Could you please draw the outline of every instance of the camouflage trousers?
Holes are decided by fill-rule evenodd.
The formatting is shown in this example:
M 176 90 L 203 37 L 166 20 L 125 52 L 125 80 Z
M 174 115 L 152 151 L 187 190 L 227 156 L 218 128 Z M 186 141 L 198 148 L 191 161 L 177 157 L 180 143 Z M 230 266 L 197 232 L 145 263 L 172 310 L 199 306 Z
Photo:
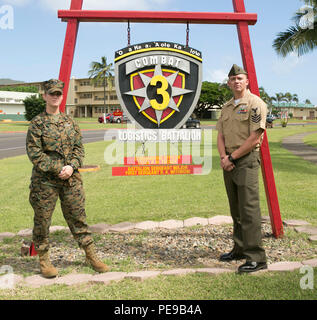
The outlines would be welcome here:
M 39 179 L 32 179 L 32 182 L 30 186 L 30 192 L 29 201 L 33 208 L 34 212 L 33 242 L 37 251 L 45 251 L 49 249 L 49 229 L 53 212 L 55 208 L 58 197 L 60 198 L 62 212 L 72 234 L 79 245 L 81 247 L 87 246 L 93 242 L 86 220 L 85 205 L 85 195 L 81 179 L 80 178 L 80 174 L 78 172 L 79 178 L 77 178 L 72 176 L 68 181 L 62 181 L 60 180 L 55 183 L 51 180 Z

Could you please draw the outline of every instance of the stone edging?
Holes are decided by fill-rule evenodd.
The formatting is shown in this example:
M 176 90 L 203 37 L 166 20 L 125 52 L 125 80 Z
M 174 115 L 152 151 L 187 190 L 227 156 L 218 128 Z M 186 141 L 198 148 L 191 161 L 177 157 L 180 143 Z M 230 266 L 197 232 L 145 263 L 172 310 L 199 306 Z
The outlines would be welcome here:
M 126 279 L 131 279 L 135 281 L 142 281 L 154 278 L 160 275 L 167 276 L 181 276 L 196 273 L 203 273 L 211 275 L 236 272 L 234 270 L 226 268 L 198 268 L 194 269 L 175 269 L 163 271 L 141 271 L 128 273 L 124 272 L 110 272 L 96 275 L 75 273 L 70 274 L 52 279 L 47 279 L 39 275 L 35 275 L 24 278 L 22 275 L 13 275 L 13 288 L 17 286 L 36 288 L 49 285 L 60 284 L 69 286 L 82 284 L 84 283 L 108 285 L 113 281 L 120 281 Z M 317 259 L 311 259 L 300 262 L 293 262 L 289 261 L 283 262 L 279 262 L 268 265 L 268 269 L 259 271 L 251 274 L 252 275 L 258 275 L 264 273 L 271 272 L 294 271 L 304 266 L 317 267 Z
M 137 223 L 126 222 L 122 222 L 118 224 L 112 225 L 107 224 L 103 223 L 96 224 L 89 227 L 90 231 L 94 233 L 103 234 L 109 231 L 112 232 L 124 232 L 129 231 L 134 229 L 139 230 L 152 230 L 157 228 L 174 229 L 193 226 L 200 225 L 204 226 L 209 224 L 213 225 L 232 224 L 232 218 L 229 216 L 219 216 L 221 215 L 210 218 L 201 218 L 197 217 L 191 218 L 184 220 L 166 220 L 161 222 L 149 221 L 145 221 Z M 28 236 L 32 236 L 32 229 L 28 228 L 29 229 L 24 229 L 15 234 L 15 233 L 8 232 L 0 233 L 0 240 L 7 238 L 12 238 L 16 236 L 26 237 Z M 57 231 L 65 231 L 70 232 L 69 227 L 59 226 L 50 226 L 50 233 L 53 233 Z
M 110 225 L 105 223 L 98 223 L 89 227 L 90 231 L 94 233 L 103 234 L 107 232 L 126 232 L 134 229 L 139 230 L 151 230 L 159 228 L 168 229 L 174 229 L 186 227 L 198 226 L 215 225 L 232 224 L 232 218 L 229 216 L 218 215 L 210 218 L 205 218 L 195 217 L 184 220 L 166 220 L 161 222 L 149 221 L 145 221 L 137 223 L 123 222 L 114 225 Z M 303 220 L 283 220 L 283 225 L 290 227 L 294 227 L 297 232 L 309 234 L 310 235 L 309 240 L 313 241 L 317 241 L 317 227 L 312 227 L 311 224 Z M 9 232 L 0 233 L 0 240 L 17 236 L 25 237 L 32 236 L 32 230 L 31 228 L 20 230 L 17 234 Z M 50 226 L 50 233 L 53 233 L 57 231 L 63 231 L 70 232 L 69 227 L 59 226 Z M 262 222 L 269 222 L 271 217 L 262 217 Z
M 211 275 L 215 275 L 223 273 L 234 272 L 234 269 L 222 268 L 200 268 L 196 269 L 176 269 L 161 271 L 141 271 L 128 273 L 122 272 L 110 272 L 102 274 L 80 274 L 74 273 L 52 279 L 43 278 L 40 274 L 27 277 L 13 274 L 13 289 L 17 286 L 25 286 L 33 288 L 38 288 L 42 286 L 57 284 L 64 284 L 68 286 L 85 283 L 90 283 L 94 284 L 98 283 L 106 285 L 113 281 L 119 281 L 125 279 L 131 279 L 137 281 L 141 281 L 161 275 L 166 276 L 179 276 L 194 273 L 206 273 Z M 168 220 L 160 222 L 148 221 L 137 223 L 123 222 L 112 226 L 104 223 L 101 223 L 90 226 L 90 230 L 94 233 L 104 234 L 109 231 L 112 232 L 124 232 L 135 229 L 138 230 L 152 230 L 158 228 L 174 229 L 199 225 L 216 225 L 231 224 L 233 219 L 229 216 L 215 216 L 211 218 L 202 218 L 196 217 L 183 220 Z M 289 261 L 279 262 L 268 265 L 268 269 L 252 273 L 254 275 L 271 271 L 293 271 L 299 269 L 304 265 L 308 265 L 312 267 L 317 267 L 317 258 L 299 262 Z M 317 241 L 317 228 L 311 226 L 308 222 L 301 220 L 287 220 L 283 221 L 284 226 L 294 227 L 295 231 L 310 234 L 309 240 L 313 241 Z M 8 232 L 0 233 L 0 240 L 17 236 L 32 236 L 32 229 L 25 229 L 20 231 L 16 234 Z M 70 232 L 67 227 L 59 226 L 53 226 L 49 228 L 51 233 L 62 230 Z M 266 222 L 271 219 L 268 217 L 263 217 L 261 221 Z

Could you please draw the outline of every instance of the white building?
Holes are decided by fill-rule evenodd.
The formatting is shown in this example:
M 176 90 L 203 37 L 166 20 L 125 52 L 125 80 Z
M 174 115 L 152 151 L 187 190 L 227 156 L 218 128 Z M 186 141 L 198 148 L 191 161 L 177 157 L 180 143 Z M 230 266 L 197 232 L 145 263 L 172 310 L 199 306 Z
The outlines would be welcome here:
M 0 116 L 7 115 L 24 115 L 25 111 L 25 107 L 23 101 L 25 99 L 35 94 L 38 98 L 39 94 L 37 93 L 18 92 L 8 91 L 0 91 Z

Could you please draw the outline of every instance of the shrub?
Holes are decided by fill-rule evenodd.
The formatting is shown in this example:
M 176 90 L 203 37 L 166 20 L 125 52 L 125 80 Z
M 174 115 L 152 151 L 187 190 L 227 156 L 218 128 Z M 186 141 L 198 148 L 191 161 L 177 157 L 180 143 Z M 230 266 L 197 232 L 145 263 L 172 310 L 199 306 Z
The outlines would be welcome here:
M 25 106 L 25 118 L 29 121 L 30 121 L 37 115 L 44 111 L 45 109 L 46 104 L 42 96 L 38 97 L 36 95 L 32 95 L 31 97 L 26 98 L 23 102 Z

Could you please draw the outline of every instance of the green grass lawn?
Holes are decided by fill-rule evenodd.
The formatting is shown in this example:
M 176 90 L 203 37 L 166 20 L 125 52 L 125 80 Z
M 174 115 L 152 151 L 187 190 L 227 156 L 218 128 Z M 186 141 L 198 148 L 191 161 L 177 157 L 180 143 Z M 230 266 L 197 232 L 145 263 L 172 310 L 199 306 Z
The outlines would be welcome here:
M 125 221 L 132 221 L 176 219 L 184 219 L 195 216 L 206 217 L 217 215 L 229 215 L 229 209 L 222 177 L 222 172 L 219 167 L 219 159 L 216 147 L 216 134 L 213 134 L 213 158 L 212 169 L 209 175 L 194 176 L 190 175 L 162 176 L 112 177 L 111 172 L 111 166 L 104 162 L 104 153 L 110 142 L 98 142 L 85 145 L 86 152 L 85 165 L 100 165 L 101 171 L 82 173 L 86 194 L 86 206 L 89 224 L 102 222 L 113 224 Z M 268 130 L 269 142 L 281 212 L 283 219 L 304 219 L 317 225 L 317 200 L 315 194 L 311 191 L 317 189 L 317 179 L 313 179 L 317 172 L 315 165 L 292 155 L 281 147 L 281 139 L 286 136 L 317 129 L 312 126 L 303 128 L 299 127 L 277 128 Z M 16 232 L 23 229 L 32 227 L 33 212 L 28 202 L 28 189 L 32 167 L 26 155 L 0 160 L 0 167 L 3 168 L 0 183 L 0 203 L 2 204 L 0 214 L 0 232 Z M 58 205 L 52 219 L 52 225 L 66 225 Z M 264 188 L 261 182 L 260 187 L 262 215 L 268 215 Z
M 303 139 L 304 143 L 316 148 L 317 148 L 317 133 L 313 134 L 307 136 Z
M 229 209 L 222 177 L 216 145 L 216 134 L 213 134 L 213 162 L 211 172 L 207 175 L 112 177 L 111 166 L 104 162 L 104 153 L 110 142 L 98 142 L 85 145 L 86 154 L 85 165 L 100 165 L 101 171 L 82 174 L 86 195 L 86 207 L 88 223 L 93 224 L 102 222 L 113 224 L 125 221 L 137 222 L 147 220 L 160 221 L 170 219 L 184 219 L 195 216 L 208 217 L 219 215 L 229 215 Z M 136 283 L 126 280 L 106 287 L 100 286 L 79 286 L 75 291 L 70 288 L 59 286 L 48 287 L 39 289 L 18 289 L 13 292 L 0 292 L 0 299 L 51 299 L 57 297 L 61 299 L 317 299 L 317 290 L 301 290 L 299 286 L 300 272 L 253 276 L 239 276 L 232 274 L 213 277 L 197 274 L 179 278 L 171 278 L 161 277 L 141 283 Z M 317 169 L 315 165 L 293 155 L 281 147 L 281 142 L 284 137 L 307 131 L 317 131 L 314 126 L 278 128 L 268 129 L 269 142 L 282 219 L 304 219 L 317 226 L 317 200 L 315 190 L 317 190 Z M 0 184 L 0 232 L 16 232 L 33 226 L 33 212 L 28 200 L 28 188 L 32 166 L 25 155 L 13 158 L 0 160 L 1 175 Z M 66 225 L 58 204 L 52 219 L 52 225 Z M 261 181 L 260 189 L 262 216 L 268 215 L 264 187 Z
M 15 131 L 22 132 L 26 132 L 28 128 L 29 124 L 30 123 L 26 121 L 24 122 L 1 122 L 0 120 L 0 133 L 3 132 Z
M 126 124 L 99 124 L 97 118 L 75 118 L 75 120 L 79 125 L 81 129 L 86 130 L 98 130 L 114 128 L 126 128 Z M 17 131 L 25 131 L 26 132 L 28 128 L 29 122 L 25 121 L 25 122 L 0 122 L 0 132 Z M 215 120 L 209 120 L 203 119 L 205 120 L 201 120 L 201 126 L 207 126 L 216 125 L 217 121 Z M 307 124 L 310 122 L 315 122 L 317 121 L 307 120 L 306 121 L 302 120 L 290 119 L 288 123 L 300 123 Z M 273 124 L 280 124 L 280 120 L 278 118 Z
M 100 130 L 112 128 L 125 128 L 127 124 L 102 124 L 98 123 L 97 119 L 95 118 L 76 118 L 75 120 L 79 125 L 81 129 L 86 130 Z M 0 133 L 3 132 L 8 132 L 12 131 L 25 132 L 28 130 L 29 122 L 25 121 L 26 122 L 1 122 L 0 120 Z
M 196 273 L 185 276 L 175 277 L 160 276 L 154 279 L 141 282 L 136 282 L 132 280 L 125 280 L 105 286 L 103 285 L 77 285 L 75 288 L 64 285 L 55 285 L 33 289 L 27 288 L 12 290 L 0 291 L 0 299 L 56 300 L 55 299 L 69 300 L 171 300 L 272 300 L 316 300 L 317 296 L 316 290 L 306 289 L 304 290 L 300 288 L 300 282 L 302 275 L 296 272 L 269 273 L 256 276 L 254 275 L 237 275 L 233 273 L 214 276 Z M 317 269 L 313 277 L 317 278 Z

